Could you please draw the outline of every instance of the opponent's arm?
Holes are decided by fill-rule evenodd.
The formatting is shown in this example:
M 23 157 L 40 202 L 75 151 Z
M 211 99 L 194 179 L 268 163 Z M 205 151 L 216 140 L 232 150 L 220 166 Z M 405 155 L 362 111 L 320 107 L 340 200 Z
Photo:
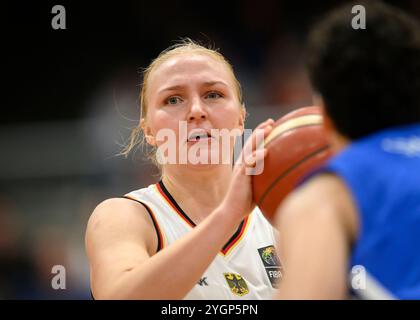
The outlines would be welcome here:
M 277 213 L 277 226 L 280 233 L 279 254 L 282 258 L 285 271 L 275 298 L 282 299 L 342 299 L 347 297 L 348 265 L 348 259 L 350 251 L 350 245 L 357 235 L 357 217 L 355 207 L 343 182 L 335 176 L 330 174 L 324 174 L 316 177 L 292 194 L 279 209 Z

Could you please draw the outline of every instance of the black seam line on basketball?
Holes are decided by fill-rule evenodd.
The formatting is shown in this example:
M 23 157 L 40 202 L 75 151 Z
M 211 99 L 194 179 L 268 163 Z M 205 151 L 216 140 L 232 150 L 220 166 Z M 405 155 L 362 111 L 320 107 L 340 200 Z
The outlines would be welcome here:
M 186 219 L 195 227 L 196 225 L 187 215 L 182 209 L 171 195 L 164 185 L 162 180 L 159 181 L 159 186 L 160 186 L 162 190 L 171 202 Z M 231 245 L 230 244 L 241 231 L 244 221 L 243 219 L 235 233 L 228 241 L 223 247 L 223 251 L 227 246 Z
M 153 223 L 158 240 L 157 249 L 156 253 L 160 251 L 162 248 L 162 242 L 161 235 L 158 230 L 158 226 L 152 213 L 150 208 L 144 203 L 140 201 L 126 196 L 122 196 L 121 198 L 129 199 L 130 200 L 140 203 L 147 211 Z
M 282 135 L 293 130 L 294 130 L 306 127 L 316 126 L 320 126 L 323 124 L 319 123 L 312 123 L 310 124 L 306 124 L 291 128 L 290 128 L 285 131 L 278 134 L 273 138 L 263 147 L 265 147 L 269 146 L 272 142 Z
M 260 199 L 260 200 L 257 205 L 260 206 L 263 202 L 264 201 L 266 196 L 270 193 L 273 187 L 282 179 L 299 166 L 314 156 L 330 148 L 330 145 L 326 145 L 309 154 L 303 158 L 303 159 L 296 163 L 285 171 L 280 175 L 271 183 L 269 187 L 265 192 Z

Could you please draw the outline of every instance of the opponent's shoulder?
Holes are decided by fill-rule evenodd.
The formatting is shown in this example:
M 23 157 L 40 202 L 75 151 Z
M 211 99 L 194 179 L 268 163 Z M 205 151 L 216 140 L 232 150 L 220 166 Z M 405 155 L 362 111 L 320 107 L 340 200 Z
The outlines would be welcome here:
M 330 173 L 322 173 L 313 177 L 287 197 L 278 210 L 276 217 L 276 225 L 282 224 L 282 220 L 292 220 L 296 221 L 304 219 L 318 221 L 322 219 L 337 219 L 342 224 L 352 237 L 357 233 L 357 208 L 351 193 L 346 184 L 341 178 L 334 174 Z
M 285 203 L 298 207 L 325 207 L 336 208 L 349 205 L 349 201 L 351 200 L 351 195 L 344 181 L 339 177 L 333 173 L 321 173 L 314 176 L 300 187 L 294 191 L 291 195 L 286 198 Z

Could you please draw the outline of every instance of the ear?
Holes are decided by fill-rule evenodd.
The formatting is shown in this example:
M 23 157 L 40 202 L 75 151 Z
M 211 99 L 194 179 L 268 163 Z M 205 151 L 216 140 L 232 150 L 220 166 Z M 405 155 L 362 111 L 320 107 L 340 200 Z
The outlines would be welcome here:
M 321 108 L 321 110 L 323 118 L 323 125 L 328 134 L 330 134 L 334 131 L 334 127 L 332 122 L 329 116 L 326 111 L 325 106 L 324 100 L 322 96 L 318 93 L 314 93 L 313 97 L 314 105 Z
M 156 145 L 155 137 L 153 136 L 151 128 L 148 125 L 145 119 L 143 117 L 140 121 L 140 125 L 141 127 L 147 142 L 149 145 L 154 146 Z
M 348 139 L 341 135 L 337 129 L 333 121 L 329 115 L 326 109 L 324 101 L 321 95 L 317 94 L 313 96 L 315 105 L 320 107 L 322 111 L 323 121 L 323 125 L 324 129 L 327 134 L 330 141 L 333 149 L 336 152 L 340 150 L 349 143 Z
M 242 104 L 240 110 L 240 114 L 238 126 L 242 133 L 244 130 L 244 125 L 246 117 L 246 109 L 244 104 Z

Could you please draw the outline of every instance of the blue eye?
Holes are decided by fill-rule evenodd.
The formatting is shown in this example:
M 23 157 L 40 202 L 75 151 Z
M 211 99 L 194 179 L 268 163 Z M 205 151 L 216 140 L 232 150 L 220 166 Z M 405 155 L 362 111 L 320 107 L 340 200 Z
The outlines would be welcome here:
M 211 92 L 207 94 L 206 97 L 206 98 L 211 99 L 217 99 L 222 97 L 222 95 L 220 93 L 216 92 Z
M 169 97 L 166 101 L 165 100 L 166 104 L 172 105 L 175 105 L 179 103 L 180 101 L 181 103 L 181 98 L 176 96 L 172 96 L 174 97 Z

